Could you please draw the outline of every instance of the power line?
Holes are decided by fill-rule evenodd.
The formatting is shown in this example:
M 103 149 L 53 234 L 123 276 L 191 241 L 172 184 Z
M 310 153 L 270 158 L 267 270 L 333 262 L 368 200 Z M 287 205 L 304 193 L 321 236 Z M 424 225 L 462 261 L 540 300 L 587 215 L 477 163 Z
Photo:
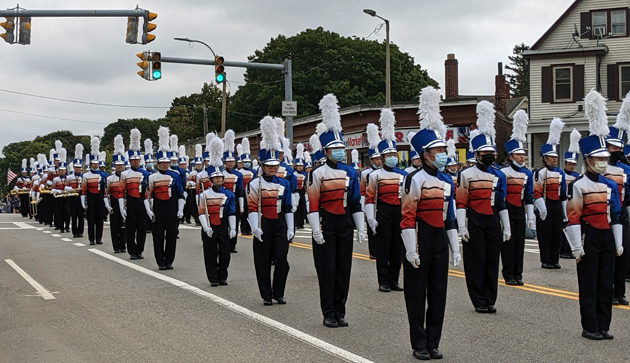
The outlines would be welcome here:
M 109 123 L 90 121 L 61 118 L 50 116 L 34 114 L 16 111 L 4 109 L 0 108 L 0 111 L 17 114 L 31 116 L 45 118 L 59 120 L 75 122 L 82 123 L 99 124 L 108 125 Z
M 81 104 L 90 105 L 110 107 L 131 108 L 157 109 L 167 109 L 171 107 L 157 106 L 128 105 L 102 103 L 65 99 L 47 96 L 38 95 L 27 93 L 9 90 L 4 89 L 0 89 L 1 92 L 16 94 L 25 96 L 38 98 L 65 102 Z

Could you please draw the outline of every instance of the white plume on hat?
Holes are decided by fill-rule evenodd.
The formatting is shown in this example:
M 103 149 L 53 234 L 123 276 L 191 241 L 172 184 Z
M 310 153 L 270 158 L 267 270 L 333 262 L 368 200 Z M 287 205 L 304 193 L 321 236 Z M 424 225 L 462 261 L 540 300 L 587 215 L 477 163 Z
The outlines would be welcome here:
M 338 101 L 335 95 L 330 93 L 323 97 L 319 103 L 319 107 L 321 111 L 322 115 L 322 122 L 326 127 L 327 131 L 332 131 L 336 133 L 341 133 L 342 129 L 340 121 L 341 118 L 339 112 L 339 108 Z
M 38 163 L 41 168 L 42 168 L 49 163 L 48 162 L 45 155 L 46 154 L 39 154 L 37 155 Z
M 100 154 L 99 147 L 100 149 L 100 139 L 97 137 L 93 137 L 91 140 L 91 154 L 93 158 L 98 158 Z
M 379 135 L 378 127 L 376 125 L 372 123 L 368 123 L 366 127 L 366 131 L 368 144 L 370 149 L 372 149 L 376 150 L 379 143 L 380 143 L 381 139 Z
M 196 144 L 195 147 L 195 158 L 201 158 L 202 156 L 202 146 L 200 144 Z
M 30 169 L 34 169 L 36 168 L 35 163 L 36 165 L 35 160 L 32 156 L 29 161 L 30 165 Z
M 248 138 L 244 137 L 241 141 L 241 142 L 243 149 L 243 154 L 249 155 L 251 154 L 250 143 Z
M 446 147 L 447 153 L 447 157 L 452 158 L 456 158 L 456 149 L 455 140 L 451 138 L 447 142 L 447 149 Z
M 579 153 L 579 140 L 581 139 L 581 135 L 579 131 L 575 128 L 574 128 L 570 135 L 570 143 L 569 145 L 568 152 L 573 153 Z
M 289 138 L 283 138 L 282 143 L 282 151 L 284 154 L 284 158 L 290 163 L 292 163 L 293 159 L 292 157 L 292 153 L 289 140 L 287 139 Z
M 60 162 L 64 162 L 63 163 L 67 162 L 67 150 L 63 147 L 59 149 L 58 152 Z
M 62 147 L 62 142 L 59 140 L 55 140 L 55 149 L 56 153 L 58 153 Z
M 174 134 L 170 136 L 170 151 L 174 153 L 174 154 L 178 152 L 179 151 L 178 144 L 178 136 L 175 134 Z
M 99 155 L 99 163 L 100 161 L 105 162 L 106 160 L 106 153 L 105 151 L 101 151 Z
M 285 127 L 284 122 L 281 118 L 275 117 L 274 116 L 273 120 L 275 123 L 276 130 L 276 134 L 279 140 L 281 143 L 285 133 L 284 128 Z
M 54 154 L 56 153 L 55 149 L 50 149 L 49 156 L 50 163 L 53 163 L 54 161 Z
M 186 159 L 187 158 L 185 146 L 184 145 L 180 145 L 182 146 L 179 146 L 179 157 L 182 158 Z
M 258 167 L 259 163 L 258 164 L 258 159 L 253 159 L 252 162 L 252 167 L 254 168 Z
M 317 132 L 310 137 L 309 142 L 312 152 L 314 153 L 321 150 L 322 149 L 321 144 L 318 137 Z
M 170 151 L 169 146 L 169 129 L 166 127 L 160 127 L 158 130 L 158 141 L 159 143 L 158 150 L 162 152 L 166 152 Z
M 21 164 L 21 168 L 26 169 L 27 167 L 27 159 L 22 159 Z
M 224 152 L 229 152 L 233 153 L 235 148 L 235 134 L 233 130 L 229 129 L 225 132 L 224 137 Z
M 354 163 L 358 164 L 359 162 L 359 153 L 357 149 L 353 149 L 351 152 L 351 162 Z
M 130 131 L 130 140 L 129 149 L 135 151 L 140 150 L 140 141 L 141 135 L 140 131 L 136 128 L 135 128 Z
M 243 148 L 242 143 L 241 145 L 240 143 L 236 145 L 237 155 L 240 158 L 243 154 Z
M 304 159 L 304 146 L 302 143 L 298 143 L 296 146 L 296 159 Z
M 586 96 L 584 100 L 584 109 L 586 118 L 589 120 L 589 128 L 590 134 L 600 137 L 606 137 L 609 133 L 608 123 L 606 113 L 607 108 L 604 97 L 594 89 L 592 89 Z
M 153 153 L 153 144 L 151 139 L 149 138 L 147 138 L 144 142 L 144 149 L 145 155 L 152 155 Z
M 383 108 L 380 114 L 379 123 L 381 127 L 381 133 L 382 139 L 392 142 L 396 142 L 395 131 L 395 123 L 396 121 L 394 116 L 394 112 L 389 108 Z
M 125 154 L 125 150 L 124 145 L 123 136 L 119 134 L 114 139 L 114 154 L 117 155 L 121 155 L 121 156 Z
M 209 164 L 216 167 L 220 167 L 223 163 L 222 159 L 224 147 L 224 143 L 221 139 L 217 137 L 212 139 L 209 146 L 208 150 L 209 154 Z
M 308 151 L 304 151 L 304 162 L 307 163 L 311 163 L 312 161 L 312 159 L 310 153 Z
M 79 143 L 77 143 L 75 147 L 75 154 L 74 159 L 75 159 L 79 160 L 83 158 L 84 147 L 83 144 Z
M 514 114 L 513 121 L 513 129 L 512 133 L 511 138 L 518 141 L 522 143 L 526 141 L 526 137 L 529 120 L 527 113 L 523 110 L 519 110 Z
M 477 128 L 481 134 L 491 137 L 493 140 L 496 136 L 495 127 L 494 128 L 495 118 L 495 112 L 493 104 L 485 100 L 478 102 L 476 109 L 477 117 Z
M 215 138 L 216 136 L 217 135 L 213 132 L 209 132 L 206 136 L 206 150 L 207 152 L 211 141 L 211 140 Z
M 274 120 L 271 116 L 266 116 L 260 121 L 261 137 L 260 148 L 267 150 L 276 151 L 280 150 L 280 144 L 277 132 L 276 122 Z
M 548 137 L 547 144 L 552 145 L 557 145 L 560 143 L 560 139 L 563 127 L 564 127 L 564 123 L 561 118 L 555 117 L 557 118 L 553 118 L 549 127 L 549 133 Z
M 474 149 L 472 145 L 472 140 L 477 136 L 481 133 L 480 132 L 478 129 L 473 129 L 475 130 L 471 130 L 469 134 L 469 150 L 470 152 L 474 152 Z
M 437 131 L 442 139 L 444 139 L 446 135 L 446 127 L 443 123 L 443 119 L 441 115 L 439 106 L 440 98 L 439 92 L 435 88 L 428 86 L 421 90 L 419 98 L 419 105 L 417 114 L 419 115 L 420 128 L 421 130 L 425 129 Z
M 619 112 L 617 116 L 615 125 L 614 126 L 621 130 L 626 131 L 630 131 L 630 93 L 629 91 L 623 100 Z

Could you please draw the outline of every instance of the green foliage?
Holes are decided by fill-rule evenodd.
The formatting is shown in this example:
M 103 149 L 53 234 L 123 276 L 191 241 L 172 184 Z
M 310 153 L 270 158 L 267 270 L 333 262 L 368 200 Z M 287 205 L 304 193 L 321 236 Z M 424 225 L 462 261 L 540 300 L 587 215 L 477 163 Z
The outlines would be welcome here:
M 288 58 L 292 58 L 293 82 L 293 98 L 298 104 L 298 117 L 308 116 L 319 112 L 318 103 L 325 94 L 333 92 L 339 100 L 340 107 L 369 103 L 385 103 L 385 45 L 376 41 L 341 36 L 320 27 L 316 29 L 308 29 L 292 37 L 279 36 L 268 43 L 263 50 L 256 50 L 248 61 L 279 64 Z M 281 112 L 281 103 L 284 99 L 284 75 L 279 72 L 249 68 L 245 74 L 246 85 L 240 87 L 234 96 L 230 109 L 238 112 L 228 113 L 228 128 L 232 128 L 237 132 L 258 127 L 258 122 L 262 116 L 269 114 L 279 116 Z M 408 53 L 402 53 L 396 44 L 391 44 L 391 92 L 392 102 L 415 100 L 424 86 L 431 85 L 438 88 L 437 82 L 429 77 L 428 72 L 420 67 Z
M 515 74 L 506 74 L 510 87 L 512 97 L 518 97 L 527 96 L 529 87 L 529 76 L 527 60 L 524 59 L 521 54 L 522 52 L 530 49 L 530 46 L 520 43 L 522 44 L 515 45 L 513 49 L 513 56 L 507 56 L 511 63 L 504 67 Z
M 157 132 L 159 125 L 156 121 L 145 118 L 135 118 L 133 119 L 118 119 L 118 121 L 110 124 L 105 127 L 103 136 L 101 139 L 101 150 L 113 151 L 113 144 L 115 136 L 121 134 L 123 137 L 125 147 L 128 148 L 130 140 L 130 131 L 134 128 L 138 128 L 141 133 L 141 147 L 143 148 L 145 139 L 150 138 L 154 141 L 154 145 L 157 141 Z M 89 152 L 89 142 L 86 151 Z

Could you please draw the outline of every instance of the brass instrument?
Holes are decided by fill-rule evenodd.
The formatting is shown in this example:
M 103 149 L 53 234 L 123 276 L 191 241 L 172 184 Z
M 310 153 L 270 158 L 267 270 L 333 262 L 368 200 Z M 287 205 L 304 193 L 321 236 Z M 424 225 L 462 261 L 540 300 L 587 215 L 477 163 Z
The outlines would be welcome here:
M 30 189 L 13 189 L 8 193 L 12 196 L 17 195 L 25 195 L 30 193 Z
M 53 196 L 55 198 L 59 198 L 74 197 L 79 196 L 79 193 L 77 192 L 73 189 L 72 191 L 64 191 L 60 193 L 54 193 Z
M 51 190 L 49 186 L 45 185 L 40 185 L 39 190 L 40 194 L 50 194 L 51 192 Z
M 202 192 L 203 193 L 200 193 L 198 197 L 199 199 L 199 203 L 203 203 L 205 215 L 206 215 L 208 226 L 211 230 L 212 228 L 210 221 L 210 217 L 208 211 L 206 198 L 205 193 L 205 189 L 203 184 L 203 180 L 201 180 L 200 185 Z
M 38 210 L 38 201 L 33 199 L 34 198 L 29 198 L 31 199 L 29 204 L 30 208 L 30 212 L 32 216 L 37 216 Z

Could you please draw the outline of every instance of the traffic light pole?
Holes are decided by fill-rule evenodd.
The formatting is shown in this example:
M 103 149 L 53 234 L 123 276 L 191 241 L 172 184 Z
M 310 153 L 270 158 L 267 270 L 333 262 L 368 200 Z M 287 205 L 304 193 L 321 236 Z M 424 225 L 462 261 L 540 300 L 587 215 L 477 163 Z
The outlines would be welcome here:
M 264 69 L 281 71 L 284 75 L 285 85 L 285 101 L 292 101 L 292 73 L 291 60 L 287 59 L 281 64 L 258 63 L 252 62 L 241 62 L 224 60 L 223 66 L 230 67 L 251 68 Z M 214 66 L 215 63 L 214 59 L 197 59 L 187 58 L 169 57 L 161 56 L 161 63 L 176 63 L 185 64 L 208 65 Z M 287 116 L 285 120 L 286 122 L 286 136 L 292 144 L 293 141 L 293 120 L 292 116 Z M 222 96 L 222 131 L 225 127 L 225 105 L 226 97 Z M 225 82 L 223 82 L 223 93 L 225 96 Z
M 142 17 L 148 14 L 148 10 L 139 9 L 129 10 L 35 10 L 13 9 L 11 10 L 0 10 L 0 17 L 15 17 L 20 16 L 25 17 L 130 17 L 128 16 L 137 17 Z
M 226 81 L 225 79 L 222 83 L 222 99 L 221 120 L 221 133 L 220 137 L 224 137 L 226 129 Z

